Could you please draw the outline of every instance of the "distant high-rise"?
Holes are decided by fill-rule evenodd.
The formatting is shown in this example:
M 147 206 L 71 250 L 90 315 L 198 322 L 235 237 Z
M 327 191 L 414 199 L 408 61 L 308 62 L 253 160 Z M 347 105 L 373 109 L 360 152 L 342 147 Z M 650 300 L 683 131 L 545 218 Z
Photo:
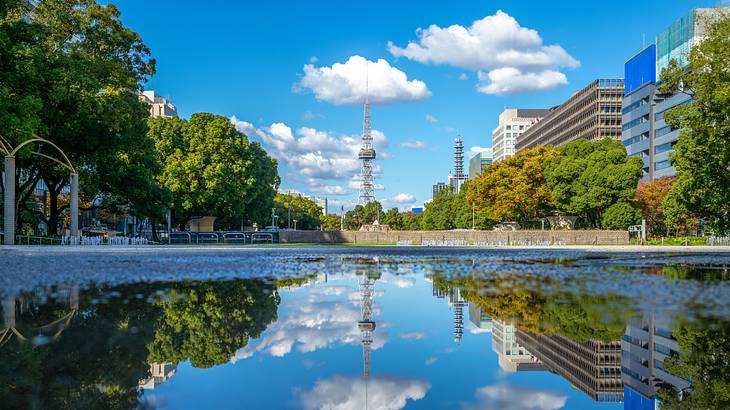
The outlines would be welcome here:
M 544 109 L 506 109 L 499 115 L 499 125 L 492 131 L 492 156 L 494 162 L 498 162 L 510 156 L 514 155 L 516 142 L 529 128 L 535 124 L 550 112 L 550 110 Z M 471 178 L 475 177 L 470 175 Z
M 439 192 L 444 189 L 446 188 L 447 184 L 443 182 L 438 182 L 432 186 L 432 199 L 435 199 Z
M 516 151 L 520 151 L 539 146 L 551 146 L 558 147 L 578 139 L 595 140 L 606 138 L 621 139 L 621 107 L 624 90 L 624 79 L 597 79 L 581 90 L 576 92 L 564 103 L 551 109 L 549 114 L 519 137 L 516 143 Z
M 144 102 L 149 105 L 150 113 L 151 118 L 170 118 L 177 117 L 178 115 L 175 105 L 152 90 L 142 91 L 139 96 L 140 101 Z
M 493 163 L 493 152 L 491 148 L 488 148 L 483 151 L 477 153 L 469 162 L 469 174 L 468 179 L 471 180 L 476 178 L 482 171 L 485 167 Z
M 467 176 L 464 172 L 464 161 L 463 142 L 460 136 L 456 136 L 458 137 L 454 141 L 454 168 L 453 173 L 450 177 L 449 182 L 453 189 L 455 193 L 459 193 L 462 183 L 467 180 Z

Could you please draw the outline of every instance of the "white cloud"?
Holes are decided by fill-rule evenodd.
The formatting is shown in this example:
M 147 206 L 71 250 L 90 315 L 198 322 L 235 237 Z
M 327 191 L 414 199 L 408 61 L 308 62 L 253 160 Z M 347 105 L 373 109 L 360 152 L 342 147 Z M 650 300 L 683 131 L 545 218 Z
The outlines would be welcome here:
M 468 76 L 466 73 L 461 73 L 458 78 L 459 80 L 464 81 L 468 80 L 469 77 Z
M 548 90 L 558 86 L 568 84 L 567 77 L 561 72 L 554 70 L 547 70 L 539 72 L 524 72 L 519 69 L 511 67 L 505 67 L 490 71 L 488 73 L 480 71 L 478 75 L 480 82 L 476 87 L 479 92 L 487 94 L 504 95 L 518 94 L 533 91 L 539 91 Z
M 391 410 L 403 409 L 409 400 L 419 400 L 424 398 L 431 385 L 425 381 L 413 379 L 387 378 L 371 378 L 365 386 L 366 381 L 360 377 L 354 378 L 348 378 L 341 376 L 336 376 L 331 378 L 317 381 L 312 390 L 302 393 L 300 397 L 303 409 L 351 410 L 370 408 L 376 409 Z M 367 387 L 367 404 L 365 401 L 366 397 L 363 393 Z
M 313 120 L 316 116 L 313 112 L 309 111 L 305 111 L 302 117 L 304 121 L 309 121 Z
M 472 158 L 476 155 L 482 152 L 491 152 L 493 148 L 489 147 L 486 147 L 472 146 L 469 150 L 467 154 L 468 158 Z
M 319 58 L 315 56 L 311 56 L 309 59 L 309 62 L 312 64 L 316 64 L 319 60 Z
M 438 122 L 438 119 L 434 116 L 430 114 L 427 114 L 425 117 L 426 121 L 430 123 L 434 123 Z
M 398 335 L 398 337 L 404 340 L 410 341 L 421 340 L 425 338 L 427 333 L 423 332 L 409 332 L 407 333 L 402 333 Z
M 400 204 L 407 204 L 415 202 L 416 199 L 414 195 L 409 193 L 399 193 L 391 199 L 392 202 Z
M 359 104 L 363 102 L 366 94 L 366 89 L 372 103 L 392 103 L 400 101 L 421 100 L 430 97 L 431 93 L 424 82 L 417 80 L 409 80 L 404 72 L 392 66 L 384 59 L 380 59 L 375 62 L 370 62 L 361 56 L 353 55 L 344 63 L 337 63 L 329 67 L 316 67 L 312 64 L 304 65 L 304 75 L 299 84 L 300 88 L 311 90 L 318 100 L 325 101 L 336 104 Z
M 239 119 L 234 116 L 231 121 L 239 131 L 251 136 L 256 136 L 262 141 L 270 155 L 292 170 L 291 178 L 306 182 L 310 191 L 332 195 L 346 195 L 352 192 L 343 186 L 346 180 L 349 188 L 350 181 L 360 172 L 360 162 L 357 157 L 360 146 L 360 136 L 338 135 L 308 127 L 301 127 L 294 132 L 291 127 L 283 123 L 275 123 L 267 127 L 257 127 L 250 123 Z M 389 142 L 384 133 L 377 130 L 372 130 L 373 144 L 378 154 L 378 159 L 389 159 L 387 149 Z M 380 172 L 380 167 L 376 164 L 373 171 L 377 176 Z
M 464 408 L 469 409 L 493 409 L 516 410 L 556 410 L 564 407 L 567 401 L 567 396 L 548 390 L 535 389 L 505 384 L 488 386 L 477 389 L 476 396 L 478 402 L 470 405 L 465 405 Z
M 428 146 L 427 145 L 424 141 L 408 139 L 408 140 L 401 142 L 399 145 L 404 148 L 415 149 L 424 149 Z
M 266 353 L 275 357 L 283 357 L 295 349 L 300 352 L 311 352 L 334 345 L 352 344 L 357 345 L 361 343 L 361 333 L 358 327 L 358 322 L 361 318 L 359 293 L 348 294 L 346 299 L 341 296 L 348 289 L 338 286 L 329 288 L 315 288 L 307 289 L 300 295 L 286 299 L 280 311 L 287 311 L 287 315 L 268 327 L 265 333 L 257 340 L 238 350 L 232 360 L 233 362 L 246 359 L 257 353 Z M 387 340 L 385 329 L 388 324 L 379 323 L 378 331 L 374 332 L 371 349 L 375 350 L 384 346 Z M 379 314 L 377 305 L 374 309 L 374 315 Z
M 579 62 L 558 45 L 545 45 L 537 31 L 521 26 L 514 18 L 500 10 L 493 15 L 474 21 L 468 28 L 460 25 L 453 25 L 445 28 L 434 25 L 417 30 L 418 42 L 410 42 L 406 47 L 399 47 L 389 41 L 388 49 L 393 56 L 406 58 L 423 63 L 444 64 L 477 71 L 480 82 L 476 90 L 484 93 L 502 95 L 545 90 L 566 84 L 568 79 L 558 69 L 562 67 L 574 68 L 579 66 Z
M 439 358 L 431 356 L 426 359 L 424 363 L 427 366 L 429 366 L 437 362 Z

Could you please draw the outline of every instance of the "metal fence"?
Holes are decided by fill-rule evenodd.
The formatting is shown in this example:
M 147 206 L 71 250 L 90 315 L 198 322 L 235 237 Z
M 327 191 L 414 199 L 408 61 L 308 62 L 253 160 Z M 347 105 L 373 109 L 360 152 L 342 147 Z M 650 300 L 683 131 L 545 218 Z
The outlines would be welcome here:
M 710 246 L 730 246 L 730 236 L 726 236 L 722 237 L 712 235 L 707 237 L 707 245 Z

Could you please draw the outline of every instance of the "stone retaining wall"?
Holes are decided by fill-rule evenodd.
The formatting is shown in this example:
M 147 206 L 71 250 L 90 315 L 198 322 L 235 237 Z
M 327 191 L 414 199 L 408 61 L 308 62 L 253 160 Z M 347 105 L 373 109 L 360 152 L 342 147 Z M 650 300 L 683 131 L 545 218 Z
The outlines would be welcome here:
M 399 231 L 379 232 L 337 231 L 328 232 L 322 231 L 280 231 L 280 243 L 311 243 L 315 244 L 328 243 L 370 243 L 385 244 L 408 243 L 415 245 L 432 242 L 448 242 L 453 243 L 464 242 L 466 244 L 503 245 L 608 245 L 629 244 L 629 236 L 627 231 L 588 230 L 560 231 L 522 230 L 518 231 Z

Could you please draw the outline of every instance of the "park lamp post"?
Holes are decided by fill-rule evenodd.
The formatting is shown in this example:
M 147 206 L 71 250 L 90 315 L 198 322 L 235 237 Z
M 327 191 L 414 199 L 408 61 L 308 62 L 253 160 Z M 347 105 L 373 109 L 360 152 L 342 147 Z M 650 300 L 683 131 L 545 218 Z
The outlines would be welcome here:
M 45 139 L 36 136 L 19 144 L 14 148 L 4 139 L 0 136 L 0 150 L 5 154 L 4 161 L 4 173 L 5 177 L 4 192 L 4 245 L 15 245 L 16 208 L 15 207 L 15 178 L 16 170 L 15 155 L 26 145 L 36 142 L 44 143 L 50 145 L 60 154 L 64 161 L 62 161 L 39 152 L 33 151 L 31 153 L 45 158 L 55 162 L 67 168 L 70 172 L 70 190 L 71 236 L 78 237 L 78 207 L 79 185 L 78 174 L 73 166 L 63 151 L 55 144 Z
M 291 197 L 288 202 L 288 206 L 287 210 L 288 212 L 287 225 L 287 229 L 290 230 L 291 228 L 291 202 L 292 204 Z
M 294 224 L 294 229 L 296 232 L 296 227 L 297 221 L 296 219 L 293 220 Z

